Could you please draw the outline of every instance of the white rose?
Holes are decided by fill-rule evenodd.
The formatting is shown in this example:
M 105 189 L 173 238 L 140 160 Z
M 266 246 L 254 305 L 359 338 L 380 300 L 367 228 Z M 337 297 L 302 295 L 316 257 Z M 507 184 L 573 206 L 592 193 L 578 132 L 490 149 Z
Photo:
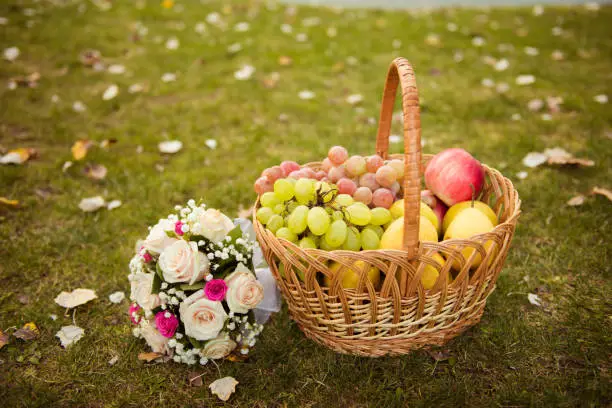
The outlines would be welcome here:
M 229 232 L 235 228 L 235 227 L 231 219 L 218 210 L 214 209 L 208 209 L 200 213 L 196 220 L 197 228 L 194 229 L 193 233 L 197 235 L 202 235 L 208 239 L 215 243 L 222 241 Z
M 227 318 L 227 314 L 223 308 L 222 303 L 217 301 L 212 301 L 204 297 L 204 290 L 199 290 L 183 301 L 179 308 L 180 317 L 185 327 L 185 334 L 198 340 L 208 340 L 216 338 L 224 325 Z
M 225 299 L 230 310 L 235 313 L 247 313 L 249 309 L 254 309 L 261 301 L 264 295 L 263 290 L 263 286 L 259 283 L 254 275 L 243 264 L 239 264 L 235 271 L 225 278 L 228 288 Z
M 153 321 L 143 320 L 140 327 L 140 333 L 147 343 L 151 348 L 153 352 L 157 353 L 170 354 L 170 349 L 168 343 L 169 339 L 160 334 L 155 326 Z
M 213 359 L 220 359 L 225 357 L 231 353 L 235 349 L 237 345 L 228 335 L 224 334 L 217 337 L 207 342 L 203 349 L 200 351 L 201 356 L 206 358 Z
M 174 243 L 178 239 L 172 238 L 167 236 L 166 231 L 174 231 L 174 223 L 167 219 L 162 219 L 151 229 L 148 235 L 143 244 L 144 248 L 149 251 L 156 254 L 160 254 L 165 248 Z
M 181 239 L 175 242 L 164 250 L 159 257 L 158 264 L 163 274 L 164 280 L 170 283 L 176 283 L 183 282 L 193 284 L 202 279 L 208 274 L 209 268 L 209 260 L 203 253 L 199 251 L 197 243 L 193 242 L 189 242 Z
M 136 273 L 130 276 L 131 286 L 131 290 L 130 299 L 136 302 L 144 309 L 149 311 L 161 305 L 162 303 L 158 295 L 152 293 L 152 288 L 154 275 L 151 273 Z

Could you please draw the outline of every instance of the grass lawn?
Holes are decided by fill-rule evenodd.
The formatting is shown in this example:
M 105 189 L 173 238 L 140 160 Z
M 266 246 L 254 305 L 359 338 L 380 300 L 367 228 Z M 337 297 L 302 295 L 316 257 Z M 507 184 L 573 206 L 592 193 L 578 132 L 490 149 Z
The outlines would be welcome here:
M 611 381 L 611 226 L 612 203 L 602 196 L 588 195 L 594 186 L 612 188 L 612 110 L 594 97 L 612 94 L 612 8 L 546 8 L 541 16 L 529 9 L 445 10 L 426 12 L 339 10 L 267 5 L 263 2 L 178 1 L 167 9 L 157 1 L 118 1 L 105 11 L 105 1 L 20 1 L 1 2 L 0 49 L 19 47 L 20 55 L 12 62 L 0 60 L 0 148 L 34 147 L 40 156 L 20 166 L 0 166 L 0 196 L 20 201 L 18 208 L 0 204 L 0 328 L 7 333 L 29 321 L 38 324 L 41 336 L 30 342 L 14 341 L 0 349 L 0 406 L 18 406 L 233 406 L 256 407 L 281 406 L 606 406 L 612 398 Z M 263 169 L 288 158 L 301 162 L 320 160 L 331 145 L 344 144 L 352 153 L 373 154 L 378 111 L 386 68 L 395 56 L 406 56 L 415 67 L 422 101 L 424 152 L 429 153 L 459 145 L 512 179 L 521 194 L 523 211 L 507 262 L 480 323 L 441 349 L 449 358 L 438 361 L 422 350 L 403 357 L 371 359 L 336 354 L 307 340 L 283 309 L 266 328 L 248 362 L 192 367 L 174 364 L 147 365 L 136 358 L 146 345 L 132 336 L 126 313 L 128 303 L 112 304 L 107 295 L 120 289 L 129 294 L 128 265 L 136 240 L 146 235 L 146 227 L 192 196 L 234 215 L 255 200 L 251 184 Z M 520 162 L 527 153 L 557 146 L 596 163 L 589 168 L 526 167 Z M 95 289 L 100 297 L 67 316 L 52 300 L 62 291 L 80 287 Z M 108 149 L 93 146 L 84 160 L 62 172 L 76 139 L 99 141 L 117 139 Z M 240 382 L 236 393 L 226 405 L 208 391 L 209 382 L 229 374 Z M 78 58 L 85 49 L 100 50 L 105 65 L 121 64 L 126 70 L 120 75 L 85 67 Z M 87 214 L 78 209 L 80 199 L 97 195 L 124 202 L 120 208 Z M 82 340 L 67 349 L 61 348 L 55 332 L 74 321 L 86 331 Z M 9 78 L 40 72 L 38 87 L 9 89 Z M 171 156 L 160 155 L 156 144 L 169 138 L 183 141 L 183 151 Z M 109 173 L 99 182 L 84 176 L 85 163 L 104 164 Z M 249 80 L 237 81 L 233 75 L 246 63 L 257 69 Z M 583 206 L 569 207 L 565 202 L 580 193 L 588 196 Z M 120 89 L 115 99 L 103 100 L 102 94 L 113 83 Z M 520 86 L 514 81 L 518 75 L 534 75 L 536 83 Z M 546 97 L 563 97 L 558 111 L 547 108 Z M 528 109 L 528 102 L 539 97 L 545 104 L 539 112 Z M 189 386 L 188 377 L 202 373 L 203 387 Z M 351 94 L 361 94 L 364 102 L 355 107 L 345 100 Z M 529 304 L 527 293 L 539 294 L 543 307 Z M 510 65 L 498 71 L 491 64 L 504 57 Z M 314 99 L 299 99 L 302 90 L 314 91 Z M 205 22 L 211 12 L 218 12 L 219 22 Z M 72 109 L 77 100 L 87 107 L 82 113 Z M 175 73 L 176 81 L 162 82 L 165 73 Z M 167 49 L 166 43 L 176 37 L 179 48 Z M 142 84 L 143 92 L 127 92 L 133 84 Z M 215 150 L 204 144 L 209 138 L 219 142 Z M 281 56 L 291 57 L 290 66 L 278 63 Z M 473 45 L 474 36 L 485 40 L 480 47 Z M 400 152 L 401 143 L 391 145 L 393 152 Z M 399 121 L 392 132 L 402 135 Z M 118 355 L 115 366 L 107 362 Z

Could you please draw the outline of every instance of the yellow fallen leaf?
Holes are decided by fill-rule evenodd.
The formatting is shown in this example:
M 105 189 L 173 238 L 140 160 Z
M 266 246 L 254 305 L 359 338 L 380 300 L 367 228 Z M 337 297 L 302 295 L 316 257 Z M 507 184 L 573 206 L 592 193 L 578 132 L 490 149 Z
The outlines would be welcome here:
M 592 194 L 601 195 L 602 195 L 609 199 L 608 200 L 612 201 L 612 191 L 611 191 L 607 189 L 595 186 L 592 190 Z
M 95 291 L 88 289 L 79 288 L 74 290 L 71 292 L 67 292 L 63 291 L 55 298 L 55 302 L 59 305 L 65 308 L 73 308 L 79 306 L 97 298 Z
M 146 353 L 140 353 L 138 354 L 138 358 L 141 362 L 142 361 L 150 362 L 159 358 L 163 356 L 163 354 L 161 353 L 152 352 L 148 352 Z
M 0 328 L 0 349 L 2 349 L 9 341 L 9 335 L 4 333 Z
M 105 166 L 97 164 L 89 164 L 84 168 L 84 172 L 87 177 L 96 180 L 101 180 L 105 178 L 107 174 L 107 169 Z
M 174 3 L 174 1 L 172 0 L 163 0 L 161 4 L 163 8 L 169 9 L 173 7 Z
M 279 65 L 284 66 L 288 66 L 292 64 L 292 59 L 288 56 L 280 56 L 278 60 Z
M 14 207 L 18 207 L 19 205 L 19 201 L 17 200 L 12 200 L 5 197 L 0 197 L 0 203 L 9 206 Z
M 14 337 L 26 341 L 32 340 L 38 337 L 40 333 L 38 328 L 34 322 L 30 322 L 25 324 L 22 328 L 18 330 L 13 333 Z
M 210 384 L 209 387 L 212 393 L 216 395 L 219 399 L 226 402 L 235 391 L 236 386 L 239 382 L 232 377 L 228 376 L 217 380 Z
M 547 160 L 549 165 L 568 165 L 573 166 L 571 165 L 590 167 L 594 166 L 594 161 L 587 159 L 571 157 L 564 158 L 562 157 L 551 157 Z
M 37 151 L 32 148 L 20 148 L 14 149 L 9 151 L 6 155 L 0 157 L 0 164 L 15 164 L 17 165 L 22 164 L 31 158 L 33 158 L 37 155 Z
M 92 142 L 88 140 L 84 139 L 80 140 L 77 140 L 74 144 L 71 149 L 72 154 L 75 160 L 81 160 L 86 157 L 88 150 L 92 145 Z

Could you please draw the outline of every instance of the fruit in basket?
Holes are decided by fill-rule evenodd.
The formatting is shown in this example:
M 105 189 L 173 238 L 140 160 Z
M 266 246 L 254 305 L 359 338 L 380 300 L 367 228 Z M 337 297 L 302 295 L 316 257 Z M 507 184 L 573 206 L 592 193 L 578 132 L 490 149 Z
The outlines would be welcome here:
M 302 178 L 297 180 L 294 187 L 295 197 L 299 204 L 307 204 L 315 200 L 315 181 L 310 179 Z
M 403 249 L 404 225 L 404 218 L 400 217 L 391 223 L 391 225 L 386 229 L 381 238 L 380 243 L 380 249 L 396 249 L 400 250 Z M 434 225 L 425 216 L 421 215 L 419 222 L 419 241 L 424 242 L 438 242 L 438 234 Z
M 355 192 L 357 188 L 357 184 L 352 180 L 348 178 L 342 178 L 337 182 L 338 192 L 341 194 L 346 194 L 351 195 Z
M 390 188 L 397 180 L 398 175 L 394 168 L 389 165 L 382 165 L 376 172 L 376 182 L 380 185 L 384 187 Z
M 345 163 L 346 171 L 350 177 L 357 177 L 365 173 L 366 173 L 366 159 L 358 155 L 354 155 L 347 159 Z
M 259 195 L 261 195 L 265 193 L 265 192 L 269 192 L 273 191 L 273 182 L 266 177 L 260 177 L 255 181 L 254 186 L 255 192 Z
M 370 223 L 372 216 L 370 209 L 364 204 L 360 202 L 356 202 L 346 207 L 346 211 L 348 216 L 348 221 L 353 224 L 359 226 L 365 226 Z
M 371 173 L 376 173 L 377 169 L 384 165 L 384 161 L 382 157 L 378 155 L 371 155 L 373 156 L 368 156 L 366 159 L 366 170 Z
M 394 195 L 393 195 L 392 191 L 386 188 L 380 188 L 373 192 L 372 199 L 372 203 L 375 207 L 390 208 L 393 203 L 394 199 Z
M 328 158 L 333 166 L 339 166 L 345 162 L 348 158 L 348 151 L 344 147 L 340 146 L 333 146 L 328 152 Z
M 335 262 L 328 268 L 334 277 L 341 272 L 339 279 L 341 287 L 345 289 L 356 289 L 358 286 L 362 271 L 367 267 L 365 261 L 357 260 L 349 268 L 340 263 Z M 376 267 L 370 266 L 367 271 L 367 279 L 371 282 L 375 289 L 377 289 L 380 283 L 380 271 Z M 331 287 L 333 279 L 326 275 L 325 274 L 324 281 L 325 286 Z
M 429 190 L 431 191 L 448 206 L 477 197 L 480 193 L 484 184 L 484 171 L 480 162 L 472 157 L 467 151 L 459 148 L 452 148 L 443 151 L 434 156 L 427 166 L 424 173 L 425 183 Z
M 377 233 L 372 229 L 368 228 L 364 228 L 361 232 L 360 237 L 363 250 L 374 250 L 380 248 L 380 239 Z
M 293 184 L 288 180 L 291 180 L 286 178 L 284 179 L 279 179 L 274 182 L 274 192 L 279 199 L 283 201 L 287 201 L 294 197 L 295 192 Z
M 307 220 L 307 224 L 309 229 L 313 234 L 318 236 L 322 235 L 326 233 L 330 225 L 330 216 L 324 208 L 316 206 L 310 209 L 308 213 Z
M 355 227 L 347 227 L 347 234 L 346 239 L 343 244 L 342 247 L 343 250 L 358 251 L 361 249 L 362 245 L 361 238 L 359 230 Z
M 355 190 L 355 191 L 352 196 L 354 200 L 362 203 L 366 205 L 369 205 L 372 201 L 373 196 L 372 192 L 369 188 L 365 187 L 360 187 Z
M 286 279 L 290 279 L 289 278 L 285 273 L 285 267 L 283 263 L 279 262 L 278 266 L 278 270 L 281 277 Z M 294 272 L 301 281 L 305 281 L 305 277 L 304 272 L 297 268 L 294 267 L 292 268 Z
M 447 212 L 448 208 L 441 200 L 437 200 L 436 205 L 433 209 L 433 211 L 436 216 L 438 220 L 438 229 L 440 235 L 444 230 L 443 227 L 443 220 Z
M 446 230 L 444 236 L 444 240 L 451 239 L 469 239 L 478 234 L 486 233 L 492 231 L 494 226 L 490 219 L 481 211 L 475 208 L 467 208 L 457 214 Z M 464 260 L 466 261 L 477 251 L 472 247 L 466 247 L 461 250 Z M 470 266 L 474 268 L 479 266 L 482 260 L 480 253 L 477 253 Z M 453 263 L 453 268 L 459 270 L 461 265 L 456 259 Z M 484 243 L 484 247 L 487 251 L 493 243 L 491 240 Z
M 344 221 L 339 219 L 332 222 L 329 227 L 324 236 L 324 240 L 327 245 L 332 248 L 338 248 L 345 242 L 347 235 L 347 226 Z
M 433 209 L 436 205 L 438 201 L 438 200 L 433 193 L 429 190 L 422 190 L 420 194 L 421 194 L 421 201 L 423 202 Z
M 434 286 L 437 281 L 439 274 L 446 262 L 446 261 L 438 252 L 432 256 L 432 259 L 440 266 L 437 268 L 432 265 L 428 264 L 424 267 L 423 273 L 421 276 L 421 282 L 425 290 L 429 290 Z M 449 270 L 449 282 L 453 280 Z
M 307 219 L 309 212 L 309 208 L 304 205 L 299 205 L 293 210 L 289 216 L 288 222 L 287 224 L 289 229 L 294 233 L 298 235 L 305 231 L 308 225 L 307 223 Z
M 485 203 L 481 201 L 470 201 L 472 200 L 458 203 L 449 208 L 445 215 L 443 219 L 443 230 L 446 231 L 450 225 L 459 213 L 468 208 L 474 208 L 482 212 L 491 222 L 495 227 L 498 223 L 497 216 L 493 210 Z
M 440 223 L 438 218 L 434 211 L 426 204 L 421 201 L 420 204 L 420 215 L 425 216 L 436 229 L 439 230 Z M 401 199 L 394 202 L 390 209 L 390 213 L 394 219 L 397 219 L 404 216 L 404 199 Z

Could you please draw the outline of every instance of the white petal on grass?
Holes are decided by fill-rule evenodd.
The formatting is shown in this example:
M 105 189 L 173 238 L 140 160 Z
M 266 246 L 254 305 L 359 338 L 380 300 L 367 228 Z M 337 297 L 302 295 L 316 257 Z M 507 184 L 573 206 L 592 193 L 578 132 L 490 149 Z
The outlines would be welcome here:
M 8 22 L 9 21 L 8 18 L 4 17 L 0 17 L 0 25 L 6 25 Z
M 119 358 L 120 357 L 116 355 L 112 357 L 108 362 L 109 366 L 113 366 L 114 365 L 118 362 Z
M 526 171 L 520 171 L 522 172 L 518 172 L 516 175 L 518 179 L 523 180 L 527 178 L 528 174 Z
M 363 100 L 363 96 L 360 94 L 352 94 L 348 96 L 347 95 L 346 101 L 351 105 L 355 105 L 361 103 Z
M 579 206 L 584 204 L 586 199 L 587 198 L 583 195 L 580 195 L 573 197 L 566 202 L 567 205 L 570 206 Z
M 537 98 L 532 100 L 531 100 L 527 103 L 527 107 L 530 111 L 534 112 L 538 111 L 542 109 L 544 105 L 544 103 L 542 99 Z
M 544 121 L 551 121 L 552 119 L 552 115 L 548 113 L 544 113 L 541 115 L 541 119 Z
M 484 45 L 486 43 L 485 39 L 479 36 L 475 36 L 477 37 L 472 38 L 472 45 L 476 47 L 480 47 Z
M 528 301 L 533 305 L 540 307 L 542 306 L 540 297 L 536 294 L 529 293 L 527 296 L 528 297 Z
M 113 64 L 108 67 L 107 72 L 111 74 L 118 75 L 124 74 L 126 70 L 124 65 L 118 64 Z
M 303 100 L 308 100 L 313 99 L 316 95 L 315 93 L 309 90 L 303 90 L 298 93 L 298 97 Z
M 563 34 L 563 29 L 560 27 L 556 26 L 552 28 L 551 32 L 553 36 L 559 36 Z
M 103 197 L 99 196 L 87 198 L 82 199 L 80 203 L 79 202 L 79 207 L 82 211 L 87 212 L 94 212 L 105 206 L 105 201 Z
M 596 11 L 600 10 L 600 4 L 596 2 L 586 2 L 584 6 L 586 10 L 591 11 Z
M 63 164 L 62 169 L 62 171 L 65 172 L 71 167 L 73 166 L 73 162 L 71 161 L 67 161 Z
M 496 86 L 496 91 L 499 93 L 505 93 L 509 91 L 510 89 L 510 87 L 508 83 L 502 82 L 503 83 L 498 83 Z
M 398 49 L 401 48 L 402 44 L 401 40 L 397 39 L 394 39 L 392 42 L 392 46 L 394 49 Z
M 219 399 L 226 402 L 235 391 L 236 386 L 239 382 L 232 377 L 223 377 L 225 378 L 218 379 L 210 384 L 209 387 L 212 393 L 216 395 Z
M 551 53 L 551 58 L 556 61 L 560 61 L 564 59 L 565 56 L 563 52 L 559 50 L 556 50 Z
M 113 84 L 106 89 L 102 96 L 103 101 L 104 100 L 110 100 L 116 97 L 118 94 L 119 89 L 117 85 Z
M 85 111 L 87 109 L 83 102 L 79 101 L 75 101 L 72 106 L 73 110 L 80 113 Z
M 301 23 L 303 27 L 311 27 L 316 26 L 321 24 L 321 20 L 320 18 L 315 16 L 316 17 L 312 17 L 304 18 Z
M 497 71 L 502 71 L 506 70 L 509 66 L 510 65 L 508 60 L 504 58 L 502 58 L 495 63 L 494 68 Z
M 9 61 L 13 61 L 20 55 L 20 51 L 19 48 L 15 47 L 10 47 L 3 50 L 3 58 Z
M 211 12 L 213 13 L 209 13 L 206 17 L 206 22 L 210 24 L 217 25 L 221 23 L 221 16 L 220 14 L 216 12 Z
M 167 49 L 171 50 L 175 50 L 179 48 L 180 44 L 179 40 L 175 37 L 172 37 L 167 40 L 165 45 Z
M 448 23 L 447 24 L 447 30 L 450 32 L 456 32 L 458 29 L 458 27 L 456 23 L 450 22 Z
M 530 152 L 524 157 L 522 161 L 523 165 L 524 165 L 530 168 L 534 168 L 540 165 L 545 163 L 548 159 L 548 156 L 542 153 L 538 152 Z
M 608 103 L 608 96 L 604 94 L 599 94 L 594 97 L 594 101 L 601 104 L 605 104 Z
M 293 32 L 293 28 L 291 25 L 287 24 L 283 24 L 280 26 L 281 32 L 283 32 L 285 34 L 290 34 Z
M 71 292 L 62 291 L 54 300 L 57 304 L 63 307 L 68 309 L 76 307 L 87 303 L 92 300 L 97 298 L 96 292 L 90 289 L 79 288 L 74 290 Z
M 573 157 L 573 155 L 565 150 L 565 149 L 558 147 L 553 147 L 555 148 L 551 148 L 545 149 L 543 153 L 549 158 L 550 158 L 558 160 L 565 160 L 569 159 Z
M 218 145 L 218 142 L 214 139 L 207 139 L 204 144 L 212 150 L 216 149 Z
M 247 22 L 239 22 L 234 26 L 234 30 L 237 32 L 245 32 L 249 30 L 250 28 L 250 24 Z
M 515 113 L 511 115 L 511 119 L 514 121 L 518 121 L 522 119 L 522 117 L 519 113 Z
M 535 81 L 535 77 L 532 75 L 519 75 L 516 79 L 515 81 L 517 85 L 526 85 L 533 84 Z
M 303 33 L 298 33 L 296 36 L 296 41 L 303 43 L 304 42 L 308 41 L 308 37 L 307 34 Z
M 56 321 L 58 317 L 56 314 L 50 314 L 49 317 L 51 320 Z
M 172 73 L 164 73 L 161 78 L 162 82 L 166 82 L 165 83 L 176 81 L 176 74 Z
M 337 36 L 337 29 L 334 27 L 328 27 L 326 31 L 327 36 L 331 38 L 333 38 Z
M 206 27 L 205 23 L 201 22 L 200 22 L 196 24 L 194 28 L 194 31 L 199 34 L 202 34 L 206 32 Z
M 142 84 L 141 84 L 135 83 L 137 84 L 132 84 L 128 89 L 128 93 L 132 94 L 134 93 L 138 93 L 142 91 L 143 91 L 144 88 Z
M 242 66 L 240 70 L 236 71 L 234 74 L 235 79 L 238 80 L 246 80 L 250 79 L 253 74 L 256 70 L 252 65 L 247 64 Z
M 183 145 L 181 141 L 177 140 L 169 140 L 171 141 L 166 141 L 158 143 L 158 148 L 161 153 L 168 154 L 174 154 L 178 152 L 182 149 Z
M 85 333 L 83 329 L 77 326 L 72 325 L 68 326 L 64 326 L 56 333 L 56 337 L 60 338 L 61 345 L 65 348 L 75 343 L 82 338 Z
M 122 302 L 125 298 L 125 293 L 122 291 L 116 291 L 109 295 L 109 299 L 111 303 L 118 304 Z
M 539 51 L 537 48 L 528 46 L 524 48 L 525 55 L 526 54 L 530 56 L 535 56 L 539 55 Z
M 121 206 L 122 204 L 123 203 L 119 200 L 112 200 L 112 201 L 108 203 L 107 208 L 109 210 L 113 210 Z
M 389 138 L 390 143 L 394 144 L 399 143 L 401 142 L 403 138 L 401 136 L 397 135 L 390 135 Z
M 535 5 L 532 10 L 532 14 L 535 16 L 539 16 L 543 14 L 544 12 L 544 7 L 541 5 Z
M 456 62 L 460 62 L 463 61 L 464 57 L 462 52 L 460 51 L 456 51 L 453 56 L 453 60 Z
M 230 54 L 234 54 L 242 50 L 242 45 L 239 43 L 235 43 L 228 46 L 227 51 Z
M 491 88 L 495 86 L 495 82 L 492 79 L 488 78 L 483 78 L 481 81 L 481 85 L 488 88 Z

